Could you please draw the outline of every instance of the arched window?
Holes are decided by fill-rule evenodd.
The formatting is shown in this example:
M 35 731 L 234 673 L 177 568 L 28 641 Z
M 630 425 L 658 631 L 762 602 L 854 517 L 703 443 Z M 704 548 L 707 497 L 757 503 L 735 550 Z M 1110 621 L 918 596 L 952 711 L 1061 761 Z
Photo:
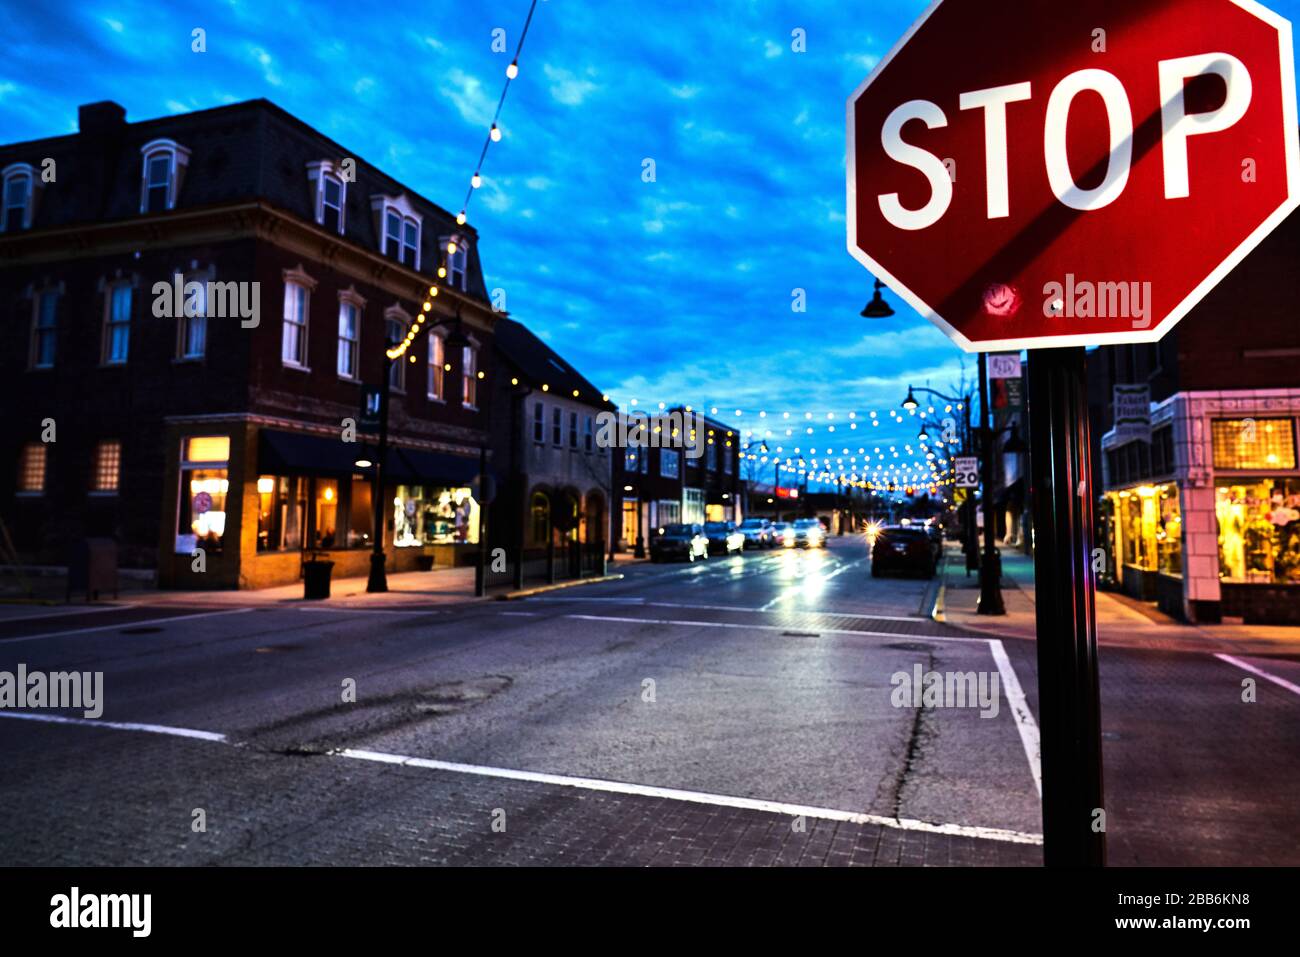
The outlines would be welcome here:
M 551 532 L 550 511 L 550 500 L 544 493 L 534 492 L 531 498 L 531 520 L 532 538 L 535 544 L 546 544 L 549 540 Z
M 25 163 L 16 163 L 3 168 L 3 191 L 0 195 L 3 201 L 3 209 L 0 209 L 0 231 L 8 233 L 30 228 L 32 219 L 35 185 L 37 181 L 33 167 Z
M 190 150 L 169 139 L 158 139 L 146 143 L 141 149 L 143 159 L 142 178 L 141 213 L 161 212 L 175 208 L 179 194 L 181 180 L 190 156 Z

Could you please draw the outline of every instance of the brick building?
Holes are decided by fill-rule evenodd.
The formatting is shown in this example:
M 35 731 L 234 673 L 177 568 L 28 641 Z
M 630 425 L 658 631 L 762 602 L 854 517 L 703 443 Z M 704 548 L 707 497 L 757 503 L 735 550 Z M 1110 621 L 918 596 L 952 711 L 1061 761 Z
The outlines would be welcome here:
M 687 430 L 695 421 L 699 436 L 650 436 L 648 446 L 628 445 L 615 456 L 613 485 L 618 506 L 618 548 L 634 549 L 639 537 L 648 545 L 648 532 L 663 525 L 680 522 L 742 521 L 745 513 L 745 483 L 740 476 L 739 431 L 722 422 L 679 407 L 656 413 L 669 421 L 680 421 Z M 687 447 L 698 437 L 700 455 L 690 455 Z
M 1295 315 L 1300 296 L 1300 217 L 1293 213 L 1157 344 L 1095 348 L 1088 356 L 1095 483 L 1104 490 L 1099 509 L 1100 542 L 1109 552 L 1108 571 L 1111 585 L 1185 620 L 1212 622 L 1235 617 L 1250 623 L 1300 623 L 1300 464 L 1297 460 L 1297 427 L 1300 423 L 1300 322 Z M 1115 428 L 1114 388 L 1118 384 L 1150 387 L 1150 441 Z
M 105 101 L 80 108 L 78 132 L 0 147 L 4 208 L 0 213 L 0 403 L 10 419 L 0 449 L 0 515 L 24 561 L 61 564 L 70 546 L 91 535 L 117 538 L 122 565 L 157 569 L 160 585 L 176 587 L 253 587 L 296 580 L 305 554 L 321 550 L 336 562 L 335 575 L 365 574 L 373 538 L 369 464 L 375 448 L 346 427 L 359 416 L 363 386 L 382 382 L 386 341 L 404 337 L 432 285 L 439 291 L 408 359 L 391 368 L 390 453 L 383 492 L 390 569 L 460 561 L 477 539 L 477 506 L 470 488 L 492 434 L 486 387 L 492 383 L 494 315 L 484 291 L 475 229 L 268 101 L 256 101 L 128 124 L 123 107 Z

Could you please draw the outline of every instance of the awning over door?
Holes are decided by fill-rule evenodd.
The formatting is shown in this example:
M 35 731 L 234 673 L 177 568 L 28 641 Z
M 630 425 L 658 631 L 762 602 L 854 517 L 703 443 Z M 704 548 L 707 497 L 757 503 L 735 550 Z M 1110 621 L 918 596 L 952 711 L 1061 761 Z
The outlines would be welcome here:
M 262 428 L 259 436 L 258 469 L 261 474 L 340 475 L 368 473 L 368 469 L 356 467 L 357 460 L 373 460 L 376 454 L 376 443 L 363 441 L 352 443 L 312 434 Z M 390 444 L 385 463 L 385 480 L 403 483 L 466 486 L 479 476 L 479 458 L 401 447 Z

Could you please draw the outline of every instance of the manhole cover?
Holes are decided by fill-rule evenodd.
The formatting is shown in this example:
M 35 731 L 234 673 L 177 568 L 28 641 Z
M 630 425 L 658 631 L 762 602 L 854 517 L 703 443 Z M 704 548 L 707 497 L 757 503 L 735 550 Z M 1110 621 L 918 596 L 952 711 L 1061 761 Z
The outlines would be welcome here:
M 120 634 L 130 635 L 154 633 L 161 632 L 162 628 L 158 626 L 137 626 L 135 627 L 125 628 L 120 630 Z

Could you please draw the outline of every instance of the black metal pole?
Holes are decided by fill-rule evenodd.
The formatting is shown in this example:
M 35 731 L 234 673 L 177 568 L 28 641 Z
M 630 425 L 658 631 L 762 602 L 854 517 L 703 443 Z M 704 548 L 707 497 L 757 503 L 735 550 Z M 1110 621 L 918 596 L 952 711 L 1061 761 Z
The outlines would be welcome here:
M 1105 865 L 1101 731 L 1092 562 L 1093 508 L 1089 479 L 1090 455 L 1084 348 L 1035 350 L 1029 362 L 1030 479 L 1035 533 L 1035 592 L 1042 776 L 1042 808 L 1045 864 L 1062 868 Z
M 964 504 L 965 518 L 965 561 L 967 578 L 972 569 L 979 569 L 978 557 L 978 535 L 975 518 L 975 489 L 968 488 Z M 963 438 L 965 453 L 968 456 L 977 454 L 971 423 L 971 397 L 968 393 L 964 398 L 963 409 L 965 434 Z
M 980 451 L 982 495 L 982 508 L 984 519 L 984 551 L 980 564 L 980 597 L 977 604 L 977 613 L 981 615 L 1005 615 L 1006 611 L 1000 588 L 1001 566 L 999 553 L 996 547 L 996 521 L 993 497 L 993 458 L 996 443 L 992 426 L 988 395 L 987 362 L 986 352 L 978 355 L 978 367 L 980 398 Z
M 485 593 L 488 547 L 486 534 L 487 530 L 486 508 L 487 484 L 487 446 L 481 446 L 479 459 L 478 542 L 478 551 L 475 569 L 475 597 L 482 597 Z
M 383 489 L 383 475 L 387 452 L 390 375 L 393 360 L 385 354 L 380 399 L 380 428 L 377 458 L 373 464 L 374 470 L 372 480 L 373 543 L 367 587 L 367 593 L 387 592 L 388 588 L 386 577 L 386 557 L 384 549 L 384 529 L 385 495 Z

